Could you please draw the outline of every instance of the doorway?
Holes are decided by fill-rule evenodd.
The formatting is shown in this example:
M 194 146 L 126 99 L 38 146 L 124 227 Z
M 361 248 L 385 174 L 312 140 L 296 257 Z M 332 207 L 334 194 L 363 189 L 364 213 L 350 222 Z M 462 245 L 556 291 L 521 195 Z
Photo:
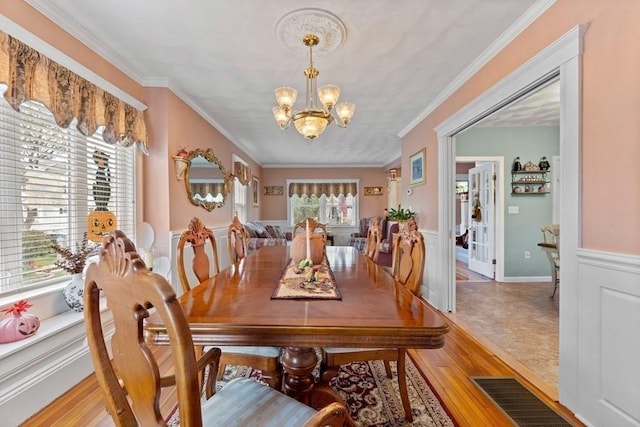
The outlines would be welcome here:
M 577 395 L 579 375 L 577 346 L 572 344 L 578 335 L 577 310 L 574 303 L 578 297 L 577 278 L 578 262 L 577 253 L 580 237 L 580 163 L 580 97 L 581 89 L 580 56 L 582 52 L 581 42 L 586 26 L 577 26 L 555 42 L 446 120 L 435 129 L 438 135 L 438 167 L 440 179 L 438 187 L 438 206 L 439 210 L 437 244 L 440 254 L 444 255 L 437 283 L 442 283 L 445 289 L 436 289 L 433 293 L 444 296 L 436 305 L 444 311 L 455 311 L 455 264 L 450 254 L 454 253 L 453 189 L 455 185 L 455 134 L 468 127 L 544 82 L 559 76 L 561 99 L 560 152 L 563 186 L 561 218 L 559 222 L 563 225 L 563 243 L 561 247 L 563 266 L 559 280 L 565 285 L 560 287 L 560 349 L 559 400 L 567 407 L 577 407 Z

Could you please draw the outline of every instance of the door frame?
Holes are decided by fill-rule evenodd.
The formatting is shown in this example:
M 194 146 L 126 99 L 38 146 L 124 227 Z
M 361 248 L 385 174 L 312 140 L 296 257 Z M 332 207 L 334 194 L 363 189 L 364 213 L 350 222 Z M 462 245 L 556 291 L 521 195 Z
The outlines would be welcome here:
M 497 177 L 495 185 L 496 194 L 495 199 L 494 227 L 495 235 L 494 240 L 496 265 L 495 268 L 494 280 L 498 282 L 504 282 L 504 186 L 504 156 L 455 156 L 455 162 L 493 162 L 495 165 L 495 170 Z M 456 312 L 455 303 L 455 282 L 451 290 L 452 292 L 451 308 L 449 311 Z M 455 204 L 452 210 L 453 217 L 452 220 L 455 227 Z M 453 257 L 452 261 L 455 267 L 455 244 L 453 250 Z M 453 139 L 455 146 L 455 136 Z
M 445 310 L 450 309 L 455 285 L 455 263 L 450 255 L 455 245 L 454 195 L 455 181 L 455 152 L 454 135 L 544 82 L 559 75 L 560 85 L 560 153 L 562 168 L 562 199 L 563 207 L 560 220 L 563 241 L 560 254 L 563 264 L 559 277 L 564 286 L 560 286 L 559 381 L 559 401 L 569 408 L 579 408 L 578 335 L 578 264 L 577 251 L 582 242 L 581 191 L 581 87 L 583 42 L 588 25 L 578 25 L 529 60 L 437 126 L 438 144 L 438 250 L 442 257 L 442 268 L 437 272 L 442 276 L 435 278 L 446 288 L 442 290 Z

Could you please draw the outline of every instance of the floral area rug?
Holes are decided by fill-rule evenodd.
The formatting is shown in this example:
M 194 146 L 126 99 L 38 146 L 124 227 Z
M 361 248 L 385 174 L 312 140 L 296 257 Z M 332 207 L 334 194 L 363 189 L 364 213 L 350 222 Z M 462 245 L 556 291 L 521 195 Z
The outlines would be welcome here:
M 407 422 L 404 417 L 404 412 L 399 394 L 395 363 L 391 363 L 393 379 L 388 379 L 386 375 L 383 361 L 356 362 L 344 365 L 340 368 L 338 375 L 331 380 L 330 386 L 338 391 L 345 401 L 356 424 L 363 427 L 374 427 L 425 426 L 432 427 L 451 426 L 455 425 L 411 360 L 407 358 L 406 368 L 408 389 L 412 409 L 413 419 L 412 423 Z M 232 379 L 240 377 L 252 378 L 262 382 L 261 372 L 248 367 L 228 365 L 226 369 L 222 380 L 217 382 L 217 390 L 221 389 L 226 383 Z M 169 421 L 168 426 L 175 426 L 180 425 L 177 412 Z

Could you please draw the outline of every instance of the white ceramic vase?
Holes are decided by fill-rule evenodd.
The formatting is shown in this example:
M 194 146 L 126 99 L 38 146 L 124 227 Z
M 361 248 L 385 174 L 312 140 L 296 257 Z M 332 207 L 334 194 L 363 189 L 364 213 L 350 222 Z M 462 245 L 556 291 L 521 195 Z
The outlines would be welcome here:
M 71 309 L 78 312 L 82 312 L 84 307 L 83 305 L 84 281 L 81 273 L 77 273 L 72 275 L 72 280 L 63 290 L 64 299 Z

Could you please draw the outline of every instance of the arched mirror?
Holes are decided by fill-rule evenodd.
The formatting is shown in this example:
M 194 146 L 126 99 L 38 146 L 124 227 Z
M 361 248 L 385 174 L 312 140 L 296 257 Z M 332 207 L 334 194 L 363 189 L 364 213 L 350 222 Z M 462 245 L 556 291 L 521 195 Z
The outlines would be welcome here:
M 228 178 L 225 170 L 222 164 L 215 155 L 212 149 L 203 150 L 197 149 L 190 152 L 187 158 L 188 161 L 185 173 L 185 185 L 189 200 L 192 204 L 202 207 L 208 211 L 212 211 L 214 208 L 223 206 L 227 196 L 228 186 Z

